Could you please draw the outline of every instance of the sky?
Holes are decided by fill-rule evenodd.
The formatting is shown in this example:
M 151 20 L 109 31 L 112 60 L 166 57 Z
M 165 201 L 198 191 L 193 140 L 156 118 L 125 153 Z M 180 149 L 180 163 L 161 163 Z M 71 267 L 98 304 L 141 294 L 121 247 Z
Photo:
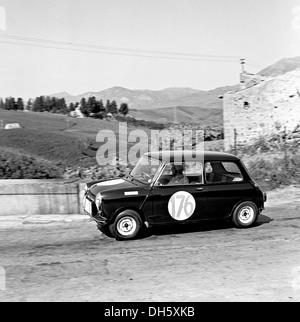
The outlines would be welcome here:
M 209 90 L 222 86 L 238 84 L 241 70 L 240 58 L 246 58 L 245 70 L 251 73 L 255 73 L 283 58 L 300 57 L 300 0 L 46 0 L 0 0 L 0 97 L 21 97 L 25 99 L 62 92 L 67 92 L 75 96 L 90 91 L 97 92 L 115 86 L 119 86 L 132 89 L 160 90 L 171 87 L 186 87 L 203 90 Z

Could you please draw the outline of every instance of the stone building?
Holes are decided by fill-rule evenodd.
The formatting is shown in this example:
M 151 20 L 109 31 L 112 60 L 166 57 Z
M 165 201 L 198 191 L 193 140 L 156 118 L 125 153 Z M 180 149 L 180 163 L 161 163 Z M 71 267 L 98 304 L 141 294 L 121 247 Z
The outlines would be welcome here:
M 288 131 L 293 129 L 300 124 L 300 68 L 279 76 L 273 77 L 264 77 L 257 75 L 253 75 L 243 72 L 241 76 L 240 90 L 226 93 L 223 98 L 225 149 L 227 151 L 234 148 L 235 144 L 251 144 L 251 141 L 271 133 L 278 127 L 284 128 L 285 126 Z

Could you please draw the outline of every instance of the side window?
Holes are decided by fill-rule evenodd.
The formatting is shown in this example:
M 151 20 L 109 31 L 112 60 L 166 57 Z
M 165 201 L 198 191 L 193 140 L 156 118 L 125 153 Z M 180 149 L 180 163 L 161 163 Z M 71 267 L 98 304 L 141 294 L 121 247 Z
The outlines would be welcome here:
M 160 177 L 159 177 L 157 181 L 157 185 L 182 185 L 189 184 L 189 181 L 186 175 L 186 171 L 185 164 L 180 164 L 168 163 L 170 164 L 166 164 L 166 165 Z
M 185 174 L 189 181 L 189 184 L 202 184 L 204 183 L 203 174 L 203 164 L 200 162 L 186 162 L 185 165 Z
M 205 179 L 208 184 L 215 183 L 226 183 L 239 182 L 243 181 L 243 177 L 239 168 L 238 165 L 233 162 L 227 162 L 214 161 L 210 162 L 206 162 L 205 165 Z

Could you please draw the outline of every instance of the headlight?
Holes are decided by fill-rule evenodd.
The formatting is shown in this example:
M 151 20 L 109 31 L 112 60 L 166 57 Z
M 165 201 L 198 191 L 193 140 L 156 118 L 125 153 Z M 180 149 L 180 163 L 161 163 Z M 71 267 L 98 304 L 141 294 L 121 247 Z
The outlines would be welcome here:
M 100 210 L 100 208 L 102 201 L 102 197 L 101 193 L 98 193 L 96 196 L 95 203 L 98 210 Z

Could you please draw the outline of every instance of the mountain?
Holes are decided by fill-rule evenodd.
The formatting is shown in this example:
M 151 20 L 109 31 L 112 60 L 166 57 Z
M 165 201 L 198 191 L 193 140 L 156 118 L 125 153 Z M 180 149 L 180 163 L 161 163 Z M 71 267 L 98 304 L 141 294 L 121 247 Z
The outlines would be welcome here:
M 49 95 L 60 98 L 64 97 L 67 103 L 76 102 L 80 102 L 83 97 L 86 98 L 94 96 L 98 100 L 102 99 L 105 105 L 107 100 L 115 100 L 119 106 L 123 102 L 128 103 L 130 109 L 141 110 L 149 110 L 179 106 L 187 106 L 199 108 L 215 108 L 222 109 L 222 101 L 218 98 L 228 91 L 234 90 L 238 86 L 227 86 L 208 91 L 205 91 L 188 88 L 168 88 L 159 91 L 145 90 L 132 90 L 121 87 L 114 87 L 97 92 L 89 92 L 76 96 L 71 95 L 67 93 L 60 93 Z
M 258 74 L 262 76 L 268 76 L 273 77 L 281 75 L 296 69 L 300 67 L 300 56 L 292 58 L 286 58 L 282 59 L 268 67 L 259 72 Z

